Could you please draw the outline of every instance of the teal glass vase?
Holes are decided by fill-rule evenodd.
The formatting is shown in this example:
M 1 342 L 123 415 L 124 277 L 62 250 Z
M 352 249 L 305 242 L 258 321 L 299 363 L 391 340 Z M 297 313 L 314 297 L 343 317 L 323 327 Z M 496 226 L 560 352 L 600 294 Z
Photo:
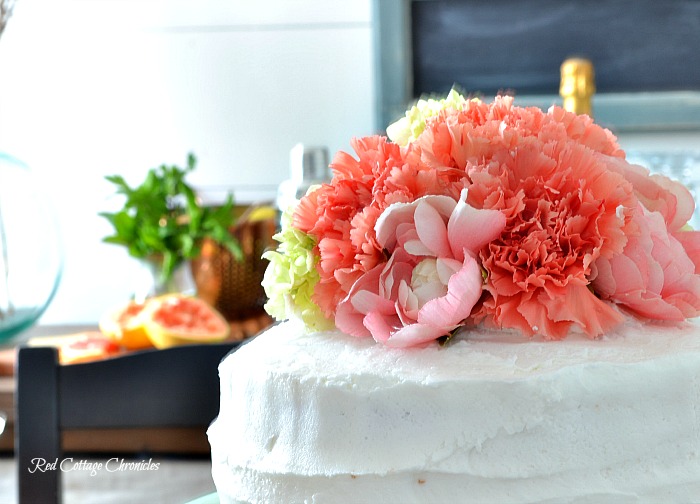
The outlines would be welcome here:
M 45 311 L 57 290 L 62 272 L 63 260 L 59 229 L 51 203 L 28 167 L 24 163 L 0 151 L 0 343 L 9 340 L 33 325 Z

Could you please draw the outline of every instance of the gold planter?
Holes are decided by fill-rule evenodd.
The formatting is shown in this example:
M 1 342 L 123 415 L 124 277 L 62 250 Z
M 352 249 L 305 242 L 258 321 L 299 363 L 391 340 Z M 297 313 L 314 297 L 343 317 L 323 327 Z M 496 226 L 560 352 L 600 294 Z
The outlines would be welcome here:
M 277 228 L 276 219 L 241 222 L 232 232 L 238 238 L 244 256 L 242 261 L 238 261 L 228 250 L 210 240 L 203 242 L 201 257 L 191 261 L 193 275 L 199 297 L 213 305 L 230 321 L 242 320 L 264 314 L 263 306 L 266 301 L 265 293 L 261 285 L 268 261 L 262 259 L 262 255 L 265 250 L 274 246 L 273 236 Z

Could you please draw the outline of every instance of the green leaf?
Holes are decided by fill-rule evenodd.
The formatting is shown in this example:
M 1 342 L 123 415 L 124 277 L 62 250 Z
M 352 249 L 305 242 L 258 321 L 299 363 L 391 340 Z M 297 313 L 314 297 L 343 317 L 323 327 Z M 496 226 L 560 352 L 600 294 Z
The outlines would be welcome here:
M 106 243 L 116 244 L 121 245 L 127 245 L 130 243 L 126 240 L 118 236 L 106 236 L 108 237 L 104 237 L 102 241 Z
M 185 169 L 189 172 L 194 170 L 196 165 L 196 159 L 195 155 L 191 152 L 189 154 L 188 152 L 187 165 L 187 169 Z
M 226 240 L 223 244 L 229 251 L 237 261 L 241 261 L 244 259 L 244 255 L 238 241 L 234 239 L 230 240 Z
M 162 272 L 162 278 L 166 281 L 172 278 L 173 273 L 179 262 L 176 254 L 172 251 L 164 251 L 163 256 L 163 260 L 161 274 Z
M 194 249 L 195 241 L 192 236 L 188 234 L 180 235 L 180 247 L 182 252 L 182 256 L 188 258 L 193 258 L 192 253 Z
M 131 189 L 122 177 L 118 175 L 114 175 L 112 176 L 108 176 L 104 178 L 117 186 L 117 191 L 127 195 L 131 193 Z

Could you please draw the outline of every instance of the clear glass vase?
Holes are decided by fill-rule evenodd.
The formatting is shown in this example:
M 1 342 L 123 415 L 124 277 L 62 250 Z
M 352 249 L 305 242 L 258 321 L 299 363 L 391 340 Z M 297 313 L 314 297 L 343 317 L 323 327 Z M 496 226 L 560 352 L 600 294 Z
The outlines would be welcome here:
M 195 282 L 192 275 L 190 261 L 182 261 L 175 269 L 172 276 L 166 279 L 162 274 L 162 258 L 154 256 L 138 260 L 138 266 L 134 280 L 133 289 L 133 300 L 142 304 L 146 299 L 166 294 L 176 293 L 186 295 L 196 295 L 197 291 Z
M 46 193 L 42 191 L 40 185 L 26 165 L 11 156 L 0 152 L 0 342 L 11 338 L 34 324 L 47 308 L 59 285 L 63 262 L 59 231 L 54 211 Z

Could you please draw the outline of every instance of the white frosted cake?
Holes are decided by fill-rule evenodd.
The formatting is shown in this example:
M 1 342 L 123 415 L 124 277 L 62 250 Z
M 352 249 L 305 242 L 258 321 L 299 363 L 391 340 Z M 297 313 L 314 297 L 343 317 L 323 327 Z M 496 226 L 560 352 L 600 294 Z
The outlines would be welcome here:
M 221 366 L 221 412 L 209 431 L 212 448 L 213 475 L 221 502 L 261 504 L 437 503 L 662 503 L 700 502 L 700 327 L 690 323 L 674 329 L 637 324 L 594 343 L 580 337 L 571 337 L 562 342 L 524 341 L 517 335 L 480 331 L 447 347 L 389 350 L 368 340 L 349 337 L 335 331 L 305 335 L 298 325 L 283 322 L 225 359 Z
M 312 189 L 283 215 L 278 248 L 264 255 L 270 261 L 263 283 L 268 299 L 266 311 L 282 322 L 226 358 L 221 367 L 221 409 L 209 432 L 214 478 L 221 501 L 250 504 L 459 503 L 700 503 L 700 326 L 691 320 L 700 315 L 700 233 L 688 225 L 695 209 L 693 197 L 683 185 L 627 161 L 614 136 L 588 118 L 553 107 L 548 111 L 514 106 L 512 98 L 498 97 L 490 104 L 451 93 L 444 100 L 422 100 L 383 135 L 352 140 L 356 157 L 340 152 L 333 161 L 333 180 Z

